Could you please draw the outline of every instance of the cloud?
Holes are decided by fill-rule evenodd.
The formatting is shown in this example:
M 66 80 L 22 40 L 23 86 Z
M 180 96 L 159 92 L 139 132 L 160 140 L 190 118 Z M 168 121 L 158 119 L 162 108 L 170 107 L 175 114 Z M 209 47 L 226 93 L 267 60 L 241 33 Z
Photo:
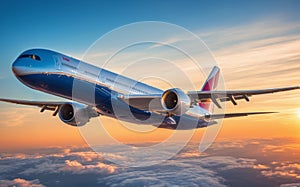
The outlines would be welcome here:
M 39 183 L 41 182 L 37 179 L 33 180 L 27 180 L 19 178 L 15 178 L 17 179 L 9 180 L 0 180 L 0 187 L 7 187 L 11 186 L 18 187 L 45 187 L 45 186 Z
M 62 168 L 59 169 L 59 171 L 68 171 L 75 174 L 81 174 L 96 173 L 94 174 L 101 173 L 99 174 L 107 173 L 111 174 L 115 172 L 116 170 L 116 166 L 114 166 L 106 164 L 99 162 L 95 164 L 86 165 L 82 165 L 82 164 L 75 160 L 69 161 L 71 160 L 66 160 L 65 163 L 66 165 Z
M 268 166 L 262 164 L 258 164 L 256 159 L 244 158 L 237 158 L 230 156 L 212 156 L 205 154 L 200 154 L 196 151 L 191 151 L 192 145 L 187 150 L 189 152 L 182 152 L 177 156 L 158 165 L 151 166 L 146 168 L 126 169 L 126 172 L 118 172 L 115 174 L 99 179 L 100 185 L 109 186 L 225 186 L 226 180 L 218 174 L 223 172 L 226 173 L 233 170 L 246 169 L 251 169 L 259 171 L 268 168 Z
M 41 153 L 5 154 L 1 154 L 0 165 L 1 169 L 0 173 L 0 177 L 4 178 L 12 176 L 25 178 L 34 176 L 36 177 L 48 175 L 55 176 L 64 176 L 85 175 L 98 178 L 98 184 L 102 186 L 133 186 L 131 185 L 148 186 L 150 185 L 157 186 L 224 186 L 225 179 L 218 174 L 219 168 L 226 170 L 241 168 L 249 168 L 257 162 L 253 159 L 226 157 L 221 156 L 217 157 L 211 157 L 207 154 L 199 154 L 192 146 L 177 156 L 160 164 L 147 167 L 136 168 L 120 167 L 104 160 L 102 156 L 87 149 L 83 148 L 50 148 L 50 150 L 40 150 Z M 130 159 L 130 157 L 122 159 Z
M 117 166 L 113 164 L 106 161 L 98 154 L 86 148 L 50 148 L 49 150 L 45 149 L 39 150 L 40 153 L 21 153 L 1 154 L 0 165 L 1 170 L 0 173 L 0 178 L 14 177 L 26 178 L 30 176 L 57 175 L 63 174 L 72 175 L 97 175 L 99 176 L 112 174 L 117 171 Z
M 293 141 L 295 140 L 291 140 L 288 142 L 284 141 L 278 144 L 266 144 L 262 146 L 262 152 L 265 153 L 271 152 L 276 153 L 295 152 L 299 151 L 300 147 L 300 145 L 296 142 Z
M 210 167 L 214 167 L 216 165 L 222 165 L 222 169 L 226 170 L 238 168 L 251 168 L 256 170 L 260 172 L 264 176 L 270 178 L 277 178 L 278 181 L 280 177 L 281 178 L 287 178 L 291 180 L 300 180 L 300 164 L 296 161 L 299 157 L 300 151 L 300 147 L 297 139 L 289 138 L 274 138 L 272 139 L 255 139 L 243 141 L 238 140 L 231 144 L 230 142 L 226 141 L 217 142 L 211 147 L 211 151 L 217 154 L 222 154 L 226 153 L 223 148 L 223 152 L 219 152 L 222 150 L 222 145 L 227 145 L 223 147 L 228 150 L 226 151 L 232 152 L 236 152 L 241 149 L 248 150 L 245 154 L 239 154 L 239 157 L 248 156 L 254 157 L 256 159 L 242 158 L 233 159 L 229 157 L 216 157 L 218 158 L 208 157 L 208 160 L 204 162 Z M 230 162 L 231 162 L 227 167 L 226 164 Z M 258 161 L 262 159 L 262 162 Z M 226 146 L 229 144 L 231 146 Z
M 265 169 L 269 169 L 269 167 L 265 165 L 261 164 L 260 164 L 253 166 L 254 169 L 258 169 L 261 170 Z
M 257 23 L 229 28 L 223 28 L 204 34 L 203 38 L 212 50 L 218 62 L 222 68 L 222 72 L 228 87 L 232 89 L 237 88 L 243 88 L 246 84 L 248 88 L 258 88 L 257 81 L 264 87 L 283 86 L 291 84 L 300 84 L 298 77 L 300 66 L 299 62 L 300 58 L 299 46 L 300 44 L 300 23 L 284 23 L 280 21 L 268 20 L 264 20 Z M 295 93 L 290 93 L 296 98 Z M 273 100 L 268 102 L 274 103 Z
M 263 20 L 236 26 L 221 28 L 210 29 L 209 31 L 204 31 L 202 30 L 198 31 L 200 37 L 207 43 L 210 48 L 211 46 L 214 50 L 228 50 L 228 48 L 235 47 L 235 49 L 245 49 L 243 48 L 237 48 L 242 46 L 246 47 L 248 46 L 244 44 L 254 44 L 249 46 L 255 47 L 255 44 L 260 44 L 259 46 L 266 44 L 258 41 L 266 41 L 269 39 L 277 38 L 279 40 L 285 36 L 291 36 L 296 35 L 295 33 L 300 30 L 300 23 L 292 23 L 282 22 L 281 20 L 267 19 Z M 269 43 L 275 43 L 274 41 Z
M 283 152 L 287 149 L 286 148 L 282 146 L 272 145 L 267 145 L 263 148 L 262 152 L 270 152 L 268 151 L 277 152 Z
M 261 172 L 264 176 L 271 177 L 286 177 L 300 179 L 300 164 L 296 163 L 282 162 L 284 163 L 281 163 L 274 168 L 269 170 L 261 171 Z
M 223 172 L 226 173 L 230 171 L 249 170 L 255 170 L 259 174 L 261 170 L 269 168 L 268 166 L 258 162 L 256 159 L 248 158 L 243 158 L 231 156 L 213 156 L 209 153 L 200 154 L 196 146 L 193 144 L 188 146 L 180 153 L 171 159 L 157 165 L 147 167 L 135 168 L 124 168 L 126 172 L 117 171 L 114 175 L 110 175 L 99 179 L 99 184 L 105 186 L 225 186 L 226 180 L 219 174 Z M 229 146 L 229 142 L 225 145 L 232 148 L 243 149 L 242 142 L 236 143 L 233 142 L 234 145 Z M 217 146 L 219 151 L 222 146 Z M 252 142 L 257 142 L 260 140 L 256 140 Z M 226 146 L 223 150 L 227 150 Z M 219 142 L 215 143 L 219 145 Z
M 290 183 L 288 184 L 281 184 L 280 187 L 300 187 L 300 183 Z
M 138 169 L 127 169 L 126 172 L 120 172 L 114 175 L 109 176 L 99 179 L 99 184 L 107 186 L 225 186 L 223 183 L 224 179 L 218 176 L 216 172 L 215 172 L 210 169 L 201 167 L 201 160 L 195 161 L 195 160 L 188 162 L 179 162 L 175 160 L 170 160 L 163 164 L 145 168 Z
M 217 149 L 221 149 L 228 148 L 226 149 L 233 148 L 243 148 L 245 143 L 244 141 L 239 140 L 231 141 L 233 140 L 224 139 L 221 141 L 216 142 L 218 143 L 212 144 L 212 147 L 211 148 L 215 150 Z
M 201 159 L 202 166 L 210 168 L 213 167 L 219 167 L 221 171 L 222 170 L 227 170 L 241 168 L 255 168 L 256 159 L 242 158 L 236 158 L 228 156 L 212 156 Z
M 13 110 L 1 110 L 0 112 L 0 116 L 2 116 L 0 126 L 13 127 L 21 126 L 25 123 L 23 122 L 28 120 L 25 118 L 28 116 L 32 116 L 34 112 L 35 114 L 39 111 L 29 108 L 24 109 L 16 108 Z
M 99 153 L 92 151 L 79 151 L 81 152 L 77 152 L 67 153 L 70 155 L 76 156 L 80 158 L 82 161 L 83 162 L 87 162 L 95 160 L 103 160 L 103 158 Z
M 177 156 L 177 157 L 182 158 L 190 158 L 199 157 L 207 154 L 203 154 L 199 152 L 185 152 L 183 153 L 182 153 L 178 155 Z

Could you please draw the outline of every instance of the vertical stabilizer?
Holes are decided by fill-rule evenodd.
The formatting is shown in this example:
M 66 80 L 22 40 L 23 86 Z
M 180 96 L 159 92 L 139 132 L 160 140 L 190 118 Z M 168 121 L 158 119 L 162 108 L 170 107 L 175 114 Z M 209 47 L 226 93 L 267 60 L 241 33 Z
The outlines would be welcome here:
M 218 85 L 220 71 L 219 67 L 215 66 L 214 66 L 208 77 L 203 86 L 201 90 L 202 91 L 212 91 L 216 89 Z M 207 111 L 211 111 L 212 110 L 211 106 L 212 104 L 210 100 L 206 100 L 208 101 L 198 103 L 200 104 L 199 105 L 199 106 L 207 110 Z

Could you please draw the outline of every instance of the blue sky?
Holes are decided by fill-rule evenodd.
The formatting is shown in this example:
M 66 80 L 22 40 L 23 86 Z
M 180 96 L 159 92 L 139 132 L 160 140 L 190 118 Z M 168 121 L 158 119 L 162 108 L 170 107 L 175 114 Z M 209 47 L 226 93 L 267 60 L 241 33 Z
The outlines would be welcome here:
M 117 27 L 134 22 L 151 20 L 160 21 L 164 21 L 177 24 L 191 30 L 206 28 L 225 27 L 242 24 L 255 21 L 267 17 L 280 17 L 290 21 L 296 20 L 300 20 L 300 14 L 298 10 L 300 2 L 288 0 L 289 1 L 202 1 L 93 1 L 7 1 L 3 3 L 0 9 L 0 15 L 2 24 L 1 35 L 1 51 L 10 54 L 8 57 L 17 56 L 16 52 L 32 47 L 39 47 L 52 48 L 70 53 L 85 50 L 95 39 L 104 34 Z
M 37 47 L 53 49 L 68 54 L 81 54 L 97 39 L 104 34 L 118 27 L 131 23 L 139 21 L 147 21 L 151 20 L 168 22 L 182 26 L 192 31 L 199 30 L 209 30 L 213 28 L 224 28 L 251 23 L 264 19 L 271 18 L 280 19 L 286 22 L 292 22 L 299 21 L 300 17 L 299 7 L 300 2 L 292 0 L 282 1 L 173 1 L 65 1 L 13 1 L 2 2 L 0 9 L 0 19 L 1 23 L 0 36 L 0 49 L 1 53 L 0 62 L 0 80 L 2 85 L 8 90 L 15 89 L 8 86 L 16 83 L 11 71 L 11 64 L 16 57 L 23 51 L 27 49 Z M 6 96 L 11 94 L 4 92 L 0 95 Z M 33 93 L 25 89 L 24 94 L 28 91 L 30 96 Z M 3 81 L 4 78 L 8 80 Z

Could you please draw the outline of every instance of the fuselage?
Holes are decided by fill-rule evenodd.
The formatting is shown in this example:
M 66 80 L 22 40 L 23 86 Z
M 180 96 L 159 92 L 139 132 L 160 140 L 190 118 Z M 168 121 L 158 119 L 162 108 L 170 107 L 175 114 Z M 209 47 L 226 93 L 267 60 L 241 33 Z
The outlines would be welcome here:
M 108 116 L 135 123 L 142 123 L 151 117 L 151 121 L 146 122 L 158 126 L 162 125 L 162 115 L 131 107 L 126 103 L 118 99 L 118 94 L 163 94 L 163 90 L 154 87 L 146 84 L 98 67 L 54 51 L 43 49 L 32 49 L 24 52 L 16 59 L 12 66 L 12 69 L 16 77 L 24 84 L 34 89 L 91 106 L 96 108 L 99 113 Z M 185 115 L 173 117 L 177 122 L 183 118 L 192 124 L 196 123 L 196 128 L 203 127 L 208 125 L 203 116 L 209 112 L 197 105 L 194 105 Z M 130 110 L 130 115 L 126 112 L 120 114 L 120 112 L 116 113 L 116 108 L 120 111 Z M 187 125 L 181 128 L 195 128 L 195 126 L 184 123 Z M 178 124 L 170 128 L 178 128 Z

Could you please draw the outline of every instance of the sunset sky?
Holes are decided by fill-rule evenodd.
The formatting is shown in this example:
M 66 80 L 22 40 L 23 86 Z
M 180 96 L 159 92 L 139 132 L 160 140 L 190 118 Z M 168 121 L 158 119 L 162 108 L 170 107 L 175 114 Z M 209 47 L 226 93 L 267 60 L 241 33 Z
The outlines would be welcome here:
M 13 75 L 11 71 L 11 64 L 22 51 L 31 48 L 48 48 L 80 58 L 88 47 L 96 40 L 104 34 L 116 28 L 133 22 L 154 20 L 168 22 L 184 27 L 196 34 L 204 41 L 213 54 L 222 72 L 226 89 L 257 89 L 300 85 L 299 73 L 300 67 L 299 59 L 300 35 L 300 27 L 299 14 L 294 1 L 282 1 L 274 2 L 264 1 L 259 3 L 236 2 L 228 4 L 224 2 L 218 2 L 216 6 L 213 2 L 189 2 L 187 9 L 181 9 L 180 2 L 175 2 L 176 6 L 170 7 L 167 2 L 158 4 L 137 3 L 128 3 L 126 10 L 119 4 L 110 10 L 106 8 L 114 5 L 107 3 L 100 3 L 92 7 L 87 4 L 69 2 L 67 6 L 60 7 L 54 3 L 42 2 L 31 2 L 6 3 L 1 8 L 1 20 L 3 27 L 1 31 L 1 58 L 0 79 L 2 88 L 0 93 L 2 98 L 13 98 L 35 100 L 57 100 L 58 98 L 32 90 L 21 84 Z M 300 91 L 294 91 L 276 94 L 252 97 L 250 103 L 240 101 L 238 106 L 233 107 L 228 103 L 226 112 L 265 111 L 276 111 L 281 113 L 276 114 L 224 120 L 223 126 L 218 138 L 287 137 L 298 137 L 300 121 L 299 117 L 300 103 Z M 38 147 L 60 145 L 80 145 L 85 143 L 76 128 L 65 125 L 57 118 L 53 118 L 49 112 L 40 113 L 37 108 L 0 103 L 1 120 L 0 125 L 1 130 L 0 143 L 2 150 L 29 147 Z M 116 121 L 104 118 L 105 124 L 115 124 L 108 127 L 117 138 L 124 141 L 159 141 L 164 139 L 172 133 L 167 130 L 159 130 L 154 133 L 144 134 L 134 133 L 118 126 Z M 121 59 L 111 70 L 118 72 L 121 63 Z M 199 129 L 194 137 L 200 137 L 206 129 Z M 196 86 L 200 87 L 204 80 L 193 80 Z M 182 38 L 174 36 L 173 40 L 179 42 Z M 160 85 L 153 85 L 165 89 L 169 87 Z M 81 6 L 89 7 L 81 10 Z M 172 38 L 161 38 L 167 40 Z
M 204 41 L 212 53 L 222 73 L 226 90 L 259 89 L 300 85 L 300 2 L 291 0 L 283 1 L 165 1 L 121 1 L 117 2 L 53 1 L 30 1 L 9 1 L 3 2 L 0 8 L 0 20 L 1 24 L 0 35 L 0 81 L 1 87 L 0 98 L 9 98 L 35 100 L 64 100 L 59 98 L 33 90 L 25 86 L 16 79 L 11 70 L 11 64 L 22 51 L 32 48 L 47 48 L 81 59 L 88 48 L 100 37 L 112 30 L 127 24 L 142 21 L 161 21 L 178 25 L 194 33 Z M 232 106 L 231 102 L 226 105 L 226 112 L 241 112 L 264 111 L 280 112 L 273 114 L 247 117 L 224 120 L 217 138 L 217 142 L 227 141 L 231 142 L 238 141 L 246 142 L 251 139 L 268 139 L 268 145 L 278 146 L 277 140 L 281 138 L 293 139 L 293 144 L 298 145 L 300 138 L 300 90 L 288 92 L 256 96 L 251 97 L 249 104 L 242 100 L 238 102 L 238 106 Z M 51 112 L 40 113 L 38 108 L 4 103 L 0 103 L 0 153 L 8 153 L 17 151 L 43 148 L 72 146 L 85 147 L 86 143 L 81 134 L 83 131 L 67 125 L 60 121 L 58 117 L 53 117 Z M 113 137 L 122 142 L 146 143 L 163 141 L 175 132 L 168 130 L 160 129 L 145 133 L 141 133 L 126 129 L 115 120 L 105 117 L 101 117 L 101 122 L 103 126 Z M 207 129 L 197 129 L 192 139 L 198 143 Z M 161 38 L 165 41 L 182 42 L 180 36 L 174 36 L 170 34 L 170 38 Z M 110 67 L 112 71 L 119 72 L 123 61 Z M 193 79 L 194 84 L 200 88 L 205 80 Z M 113 168 L 100 165 L 108 173 L 113 172 Z M 173 60 L 184 65 L 184 59 L 171 58 Z M 153 85 L 167 90 L 168 84 Z M 272 175 L 271 169 L 263 172 L 264 176 Z M 129 52 L 127 58 L 123 58 L 127 62 L 131 61 Z M 171 79 L 176 80 L 176 75 L 170 75 Z M 101 136 L 102 131 L 92 135 Z M 253 165 L 254 169 L 263 165 Z M 114 48 L 113 43 L 108 48 Z M 179 82 L 181 87 L 186 86 Z M 95 123 L 99 125 L 98 118 Z M 72 165 L 78 163 L 66 163 Z M 164 66 L 161 70 L 168 67 Z

